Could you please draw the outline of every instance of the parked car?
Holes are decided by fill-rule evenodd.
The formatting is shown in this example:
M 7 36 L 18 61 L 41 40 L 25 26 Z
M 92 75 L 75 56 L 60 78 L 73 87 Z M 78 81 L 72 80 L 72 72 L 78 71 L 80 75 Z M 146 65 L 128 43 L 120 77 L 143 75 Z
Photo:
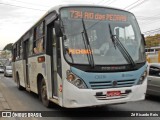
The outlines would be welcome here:
M 149 74 L 147 80 L 148 78 L 147 92 L 148 95 L 151 95 L 160 96 L 160 64 L 158 63 L 152 63 L 154 64 L 149 64 Z
M 9 77 L 10 76 L 11 78 L 12 74 L 12 66 L 5 66 L 4 69 L 4 75 L 5 77 Z
M 4 71 L 4 65 L 8 60 L 9 59 L 0 58 L 0 73 L 3 73 Z
M 4 72 L 4 67 L 1 63 L 0 66 L 0 73 Z

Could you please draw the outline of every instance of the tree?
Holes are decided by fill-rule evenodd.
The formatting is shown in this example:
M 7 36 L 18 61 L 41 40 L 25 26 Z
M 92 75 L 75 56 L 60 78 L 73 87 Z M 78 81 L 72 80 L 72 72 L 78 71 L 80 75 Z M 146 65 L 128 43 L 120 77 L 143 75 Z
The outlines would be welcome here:
M 6 45 L 3 50 L 7 50 L 11 51 L 12 49 L 12 44 L 14 43 L 10 43 Z
M 149 47 L 160 46 L 160 34 L 157 34 L 152 36 L 148 36 L 145 38 L 146 42 L 146 47 Z

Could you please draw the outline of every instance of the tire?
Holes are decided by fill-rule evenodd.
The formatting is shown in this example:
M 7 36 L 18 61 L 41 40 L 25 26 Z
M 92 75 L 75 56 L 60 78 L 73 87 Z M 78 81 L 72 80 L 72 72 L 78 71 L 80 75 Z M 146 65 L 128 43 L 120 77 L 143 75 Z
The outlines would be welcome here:
M 41 81 L 39 81 L 38 84 L 38 97 L 40 101 L 42 101 L 41 94 Z
M 47 95 L 47 91 L 46 84 L 44 78 L 41 80 L 40 89 L 40 97 L 42 98 L 40 98 L 42 101 L 43 105 L 47 107 L 48 108 L 52 107 L 51 106 L 51 102 L 48 100 Z
M 23 90 L 23 88 L 20 84 L 19 76 L 18 75 L 16 76 L 17 82 L 17 86 L 19 90 Z

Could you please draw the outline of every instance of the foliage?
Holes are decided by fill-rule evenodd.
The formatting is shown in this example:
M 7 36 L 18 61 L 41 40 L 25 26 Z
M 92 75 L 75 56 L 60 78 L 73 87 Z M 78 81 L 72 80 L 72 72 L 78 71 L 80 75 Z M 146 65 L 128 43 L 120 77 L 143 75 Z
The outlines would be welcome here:
M 160 34 L 157 34 L 152 36 L 148 36 L 145 38 L 146 42 L 146 47 L 149 47 L 160 46 Z
M 10 43 L 6 45 L 3 50 L 7 50 L 11 51 L 12 49 L 12 44 L 14 43 Z

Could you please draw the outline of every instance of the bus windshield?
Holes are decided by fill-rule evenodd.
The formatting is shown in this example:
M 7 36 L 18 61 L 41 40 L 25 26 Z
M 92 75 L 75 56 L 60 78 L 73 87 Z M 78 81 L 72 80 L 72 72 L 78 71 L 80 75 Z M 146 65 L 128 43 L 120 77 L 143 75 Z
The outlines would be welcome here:
M 134 63 L 140 63 L 145 61 L 145 52 L 144 43 L 142 40 L 141 34 L 137 22 L 135 18 L 131 13 L 123 11 L 113 9 L 94 7 L 72 7 L 68 8 L 63 8 L 60 10 L 60 14 L 61 18 L 64 37 L 62 38 L 66 38 L 63 41 L 64 51 L 65 57 L 68 62 L 75 64 L 88 64 L 93 63 L 96 65 L 113 65 L 130 64 L 125 58 L 121 51 L 115 46 L 115 42 L 113 38 L 112 40 L 112 36 L 114 35 L 121 43 L 131 57 L 132 60 L 133 58 Z

